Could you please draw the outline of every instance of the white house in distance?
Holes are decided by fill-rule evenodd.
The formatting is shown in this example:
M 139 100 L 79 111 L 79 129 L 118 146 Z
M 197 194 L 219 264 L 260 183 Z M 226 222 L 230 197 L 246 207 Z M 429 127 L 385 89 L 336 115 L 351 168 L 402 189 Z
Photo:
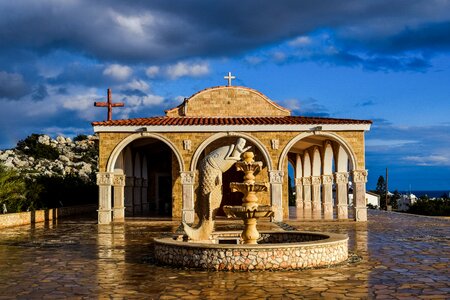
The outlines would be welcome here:
M 366 204 L 370 204 L 375 207 L 379 208 L 380 206 L 380 196 L 374 193 L 370 192 L 366 192 L 365 194 Z M 353 201 L 353 193 L 349 193 L 348 197 L 349 199 L 349 205 L 352 205 Z
M 417 198 L 414 194 L 410 193 L 411 194 L 403 194 L 397 201 L 398 211 L 406 211 L 409 209 L 410 205 L 414 204 L 417 200 Z

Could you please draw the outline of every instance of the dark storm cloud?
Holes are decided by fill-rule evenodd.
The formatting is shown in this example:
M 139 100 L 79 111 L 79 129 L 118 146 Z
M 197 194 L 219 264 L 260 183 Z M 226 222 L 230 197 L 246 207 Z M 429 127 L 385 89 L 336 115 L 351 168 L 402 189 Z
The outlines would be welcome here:
M 321 29 L 331 29 L 337 32 L 337 38 L 349 47 L 353 45 L 361 51 L 371 53 L 379 51 L 401 52 L 411 50 L 448 51 L 450 32 L 450 3 L 446 1 L 417 0 L 413 1 L 281 1 L 179 1 L 175 3 L 171 1 L 81 1 L 41 1 L 3 1 L 0 5 L 0 39 L 5 49 L 28 49 L 41 53 L 47 53 L 57 49 L 65 49 L 99 59 L 127 62 L 159 62 L 198 56 L 216 56 L 237 54 L 266 45 L 270 45 Z M 339 56 L 334 59 L 342 59 L 350 64 L 357 63 L 360 58 Z
M 5 98 L 11 100 L 17 100 L 28 93 L 30 92 L 26 84 L 22 75 L 17 73 L 11 73 L 0 71 L 0 99 Z

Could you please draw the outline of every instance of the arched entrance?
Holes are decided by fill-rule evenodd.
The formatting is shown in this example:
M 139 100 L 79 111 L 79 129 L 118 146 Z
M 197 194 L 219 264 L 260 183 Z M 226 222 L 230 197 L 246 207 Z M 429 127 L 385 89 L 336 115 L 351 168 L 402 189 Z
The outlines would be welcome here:
M 113 177 L 112 184 L 113 188 L 111 197 L 112 201 L 113 220 L 117 221 L 126 217 L 136 216 L 157 217 L 171 217 L 173 206 L 173 183 L 178 177 L 183 168 L 182 159 L 178 152 L 177 148 L 168 140 L 160 135 L 144 133 L 131 135 L 118 144 L 112 152 L 108 161 L 106 175 Z
M 255 161 L 263 161 L 263 167 L 260 173 L 256 177 L 256 181 L 269 181 L 269 170 L 271 170 L 271 162 L 267 152 L 263 145 L 256 139 L 246 134 L 235 133 L 231 134 L 225 134 L 221 133 L 215 135 L 204 141 L 197 150 L 193 157 L 191 168 L 197 174 L 195 177 L 197 181 L 199 177 L 198 172 L 199 165 L 206 155 L 207 155 L 212 151 L 223 146 L 235 144 L 239 137 L 243 137 L 247 141 L 246 146 L 252 146 L 249 150 L 255 153 Z M 231 182 L 242 182 L 244 174 L 241 172 L 236 171 L 235 167 L 229 168 L 229 170 L 222 174 L 222 191 L 223 197 L 220 208 L 217 215 L 221 217 L 225 215 L 222 209 L 224 205 L 241 205 L 243 195 L 238 192 L 231 192 L 230 185 Z M 261 204 L 270 205 L 270 193 L 259 194 L 259 201 Z M 198 181 L 197 184 L 196 195 L 196 199 L 199 199 Z
M 296 217 L 302 217 L 308 219 L 347 219 L 349 216 L 349 206 L 348 195 L 349 189 L 353 184 L 353 175 L 357 161 L 353 151 L 347 142 L 335 133 L 303 133 L 292 139 L 284 149 L 280 157 L 279 168 L 288 172 L 287 161 L 290 161 L 294 167 L 292 174 L 295 178 L 295 208 L 291 207 L 291 211 L 295 211 Z M 284 187 L 283 195 L 290 195 L 286 187 Z M 350 214 L 356 218 L 355 213 L 355 209 L 351 209 Z M 286 205 L 288 201 L 282 201 Z M 361 208 L 360 204 L 357 208 Z

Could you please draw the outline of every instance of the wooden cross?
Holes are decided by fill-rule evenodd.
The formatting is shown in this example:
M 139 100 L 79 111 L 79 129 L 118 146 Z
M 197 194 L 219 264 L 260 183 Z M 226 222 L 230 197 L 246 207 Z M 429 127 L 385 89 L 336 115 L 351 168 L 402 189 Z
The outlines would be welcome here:
M 113 120 L 112 119 L 112 107 L 124 107 L 124 103 L 122 102 L 116 103 L 112 103 L 111 89 L 109 87 L 107 90 L 107 102 L 94 102 L 94 106 L 99 107 L 108 107 L 108 112 L 107 121 Z
M 236 78 L 236 77 L 231 75 L 231 72 L 228 72 L 228 76 L 223 76 L 225 77 L 223 78 L 228 80 L 228 86 L 229 86 L 233 85 L 231 84 L 231 80 Z

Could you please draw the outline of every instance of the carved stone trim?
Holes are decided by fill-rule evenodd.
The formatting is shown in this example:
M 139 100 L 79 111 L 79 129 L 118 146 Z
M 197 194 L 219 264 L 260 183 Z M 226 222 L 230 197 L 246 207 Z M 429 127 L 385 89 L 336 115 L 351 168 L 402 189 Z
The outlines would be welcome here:
M 337 172 L 334 174 L 335 180 L 335 182 L 338 184 L 347 184 L 348 182 L 349 174 L 346 172 Z
M 295 183 L 295 186 L 298 186 L 302 185 L 302 178 L 296 178 L 294 179 Z
M 302 180 L 303 185 L 306 186 L 310 186 L 312 183 L 311 177 L 303 177 Z
M 322 175 L 322 183 L 325 184 L 332 184 L 333 182 L 333 176 L 331 175 Z
M 125 186 L 125 175 L 121 174 L 114 174 L 113 181 L 113 185 L 116 186 Z
M 148 180 L 146 179 L 142 179 L 142 181 L 141 186 L 144 187 L 148 187 Z
M 321 180 L 321 176 L 311 176 L 311 184 L 314 185 L 320 185 L 322 181 Z
M 181 183 L 184 184 L 194 184 L 195 180 L 195 172 L 191 171 L 187 171 L 185 172 L 180 172 L 181 179 Z
M 358 183 L 365 183 L 367 182 L 367 178 L 368 172 L 367 170 L 355 170 L 352 172 L 353 178 L 353 182 Z
M 273 150 L 275 150 L 279 149 L 279 140 L 277 139 L 272 139 L 271 142 L 271 146 Z
M 273 171 L 269 171 L 270 183 L 276 183 L 281 184 L 283 179 L 284 173 L 283 171 L 277 170 L 271 170 Z
M 192 145 L 192 141 L 188 139 L 187 140 L 183 140 L 183 149 L 185 150 L 189 150 L 187 151 L 191 150 Z
M 96 174 L 97 180 L 97 185 L 112 185 L 113 183 L 113 174 L 108 172 L 99 172 Z

